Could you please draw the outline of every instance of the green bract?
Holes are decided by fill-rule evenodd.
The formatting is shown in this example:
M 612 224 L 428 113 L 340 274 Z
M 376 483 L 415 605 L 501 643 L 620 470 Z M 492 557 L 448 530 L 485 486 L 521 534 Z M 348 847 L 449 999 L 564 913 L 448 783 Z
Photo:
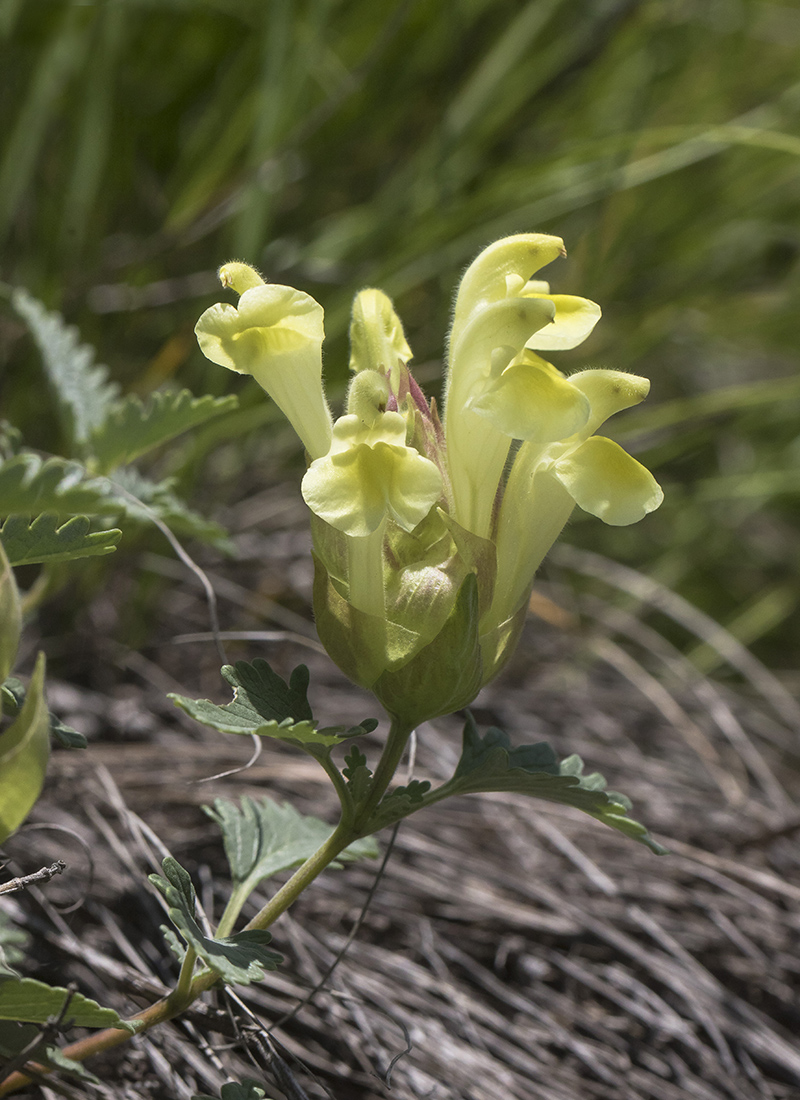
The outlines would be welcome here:
M 267 285 L 246 264 L 227 264 L 219 271 L 223 283 L 241 294 L 239 306 L 215 305 L 202 316 L 196 329 L 202 350 L 213 361 L 256 378 L 290 418 L 311 457 L 301 490 L 311 510 L 316 572 L 314 602 L 318 631 L 329 653 L 352 679 L 373 691 L 391 715 L 409 725 L 466 706 L 509 657 L 519 636 L 536 570 L 577 504 L 612 525 L 631 524 L 660 505 L 663 494 L 649 472 L 614 443 L 593 434 L 609 416 L 646 398 L 649 381 L 613 370 L 589 370 L 567 377 L 535 352 L 576 347 L 589 335 L 601 314 L 595 302 L 569 295 L 550 295 L 548 284 L 530 279 L 541 267 L 566 253 L 560 238 L 530 233 L 506 238 L 485 249 L 466 271 L 459 288 L 451 331 L 444 417 L 427 401 L 407 368 L 411 352 L 391 302 L 380 290 L 366 289 L 355 297 L 350 333 L 352 382 L 345 413 L 332 426 L 321 384 L 322 309 L 309 297 L 288 287 Z

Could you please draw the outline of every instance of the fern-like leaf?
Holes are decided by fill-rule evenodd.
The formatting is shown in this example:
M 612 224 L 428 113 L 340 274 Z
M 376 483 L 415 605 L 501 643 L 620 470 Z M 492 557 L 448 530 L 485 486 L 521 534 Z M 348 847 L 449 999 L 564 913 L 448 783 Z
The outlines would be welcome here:
M 92 532 L 89 518 L 82 515 L 75 516 L 59 526 L 59 518 L 50 512 L 38 516 L 30 525 L 26 516 L 10 515 L 0 530 L 0 540 L 11 565 L 16 566 L 28 564 L 74 560 L 82 557 L 103 555 L 113 552 L 122 535 L 120 529 L 110 529 Z
M 44 461 L 38 456 L 31 453 L 21 453 L 0 463 L 0 517 L 16 513 L 32 516 L 45 512 L 67 515 L 113 510 L 109 502 L 110 485 L 105 479 L 89 478 L 84 468 L 76 463 L 54 457 Z
M 85 446 L 93 430 L 99 427 L 106 419 L 112 404 L 118 397 L 119 387 L 108 380 L 108 368 L 95 362 L 95 352 L 90 346 L 81 343 L 76 327 L 67 325 L 60 313 L 48 311 L 41 302 L 22 289 L 16 289 L 12 296 L 13 307 L 26 323 L 39 349 L 47 377 L 56 395 L 60 414 L 66 435 L 78 455 L 83 455 Z
M 209 395 L 196 398 L 186 389 L 177 393 L 154 393 L 145 404 L 137 395 L 130 395 L 110 407 L 106 419 L 92 430 L 88 445 L 98 472 L 108 472 L 120 465 L 127 464 L 148 451 L 219 414 L 230 411 L 237 406 L 236 396 L 217 398 Z

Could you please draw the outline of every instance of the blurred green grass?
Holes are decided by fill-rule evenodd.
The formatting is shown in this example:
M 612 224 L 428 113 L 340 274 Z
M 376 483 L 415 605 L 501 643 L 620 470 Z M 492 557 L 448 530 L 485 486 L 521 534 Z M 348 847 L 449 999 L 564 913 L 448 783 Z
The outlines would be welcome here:
M 584 294 L 603 305 L 604 319 L 587 344 L 559 358 L 559 367 L 602 364 L 650 376 L 653 394 L 617 434 L 660 476 L 668 495 L 662 510 L 634 528 L 615 530 L 576 518 L 566 537 L 656 575 L 730 628 L 772 666 L 793 671 L 800 641 L 798 570 L 800 551 L 800 376 L 798 372 L 800 244 L 800 8 L 786 0 L 528 0 L 399 0 L 383 6 L 361 0 L 96 0 L 0 0 L 0 279 L 25 286 L 76 323 L 123 384 L 143 392 L 171 379 L 200 392 L 225 393 L 232 379 L 199 356 L 190 333 L 198 313 L 217 297 L 213 272 L 234 255 L 258 265 L 269 278 L 309 290 L 326 308 L 326 370 L 334 393 L 346 376 L 346 324 L 353 291 L 374 283 L 393 294 L 424 375 L 435 391 L 450 304 L 460 271 L 483 244 L 507 232 L 539 230 L 564 236 L 570 257 L 546 272 L 556 289 Z M 202 458 L 223 435 L 244 437 L 241 447 L 227 446 L 211 485 L 221 500 L 237 493 L 242 465 L 269 453 L 269 411 L 249 384 L 240 414 L 168 459 L 190 489 L 202 476 Z M 41 447 L 54 448 L 54 426 L 42 412 L 35 356 L 15 320 L 0 313 L 0 410 Z

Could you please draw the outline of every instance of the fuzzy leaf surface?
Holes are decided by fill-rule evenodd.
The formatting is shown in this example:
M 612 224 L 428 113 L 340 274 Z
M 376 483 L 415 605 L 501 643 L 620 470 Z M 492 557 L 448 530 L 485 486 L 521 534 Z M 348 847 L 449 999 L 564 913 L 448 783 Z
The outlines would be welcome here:
M 0 463 L 0 518 L 12 514 L 35 515 L 49 511 L 63 516 L 85 513 L 93 514 L 117 510 L 109 500 L 110 486 L 106 479 L 89 477 L 81 464 L 54 457 L 43 460 L 37 455 L 26 452 L 14 456 Z
M 511 747 L 508 735 L 500 729 L 490 727 L 482 738 L 471 714 L 464 728 L 462 756 L 452 779 L 432 793 L 434 802 L 450 795 L 493 791 L 523 794 L 574 807 L 647 846 L 656 854 L 663 854 L 666 850 L 650 837 L 645 827 L 627 816 L 632 804 L 625 796 L 606 790 L 606 780 L 598 773 L 585 775 L 580 757 L 572 755 L 559 763 L 551 747 L 545 743 Z
M 27 517 L 16 515 L 9 516 L 0 530 L 0 537 L 9 560 L 13 566 L 40 563 L 73 560 L 90 556 L 100 556 L 113 552 L 122 536 L 122 531 L 116 528 L 92 532 L 90 519 L 83 515 L 77 515 L 62 523 L 57 515 L 45 512 L 29 523 Z
M 92 431 L 104 422 L 119 391 L 118 386 L 108 380 L 108 368 L 95 362 L 95 351 L 81 342 L 76 327 L 67 325 L 60 313 L 48 311 L 43 304 L 23 289 L 17 289 L 12 296 L 13 307 L 26 323 L 39 349 L 47 377 L 56 395 L 60 414 L 67 436 L 81 455 Z
M 218 398 L 208 395 L 196 398 L 187 389 L 176 393 L 153 393 L 145 404 L 137 395 L 130 395 L 112 405 L 102 423 L 93 428 L 89 441 L 89 448 L 98 470 L 105 473 L 130 462 L 152 449 L 222 413 L 232 411 L 237 405 L 237 399 L 234 395 Z
M 237 885 L 246 882 L 251 889 L 279 871 L 300 865 L 320 847 L 331 834 L 330 826 L 316 817 L 301 814 L 288 803 L 281 805 L 267 798 L 255 799 L 243 795 L 240 806 L 219 797 L 212 807 L 204 806 L 204 810 L 220 827 L 233 880 Z M 370 837 L 355 842 L 343 851 L 332 866 L 340 866 L 344 862 L 377 857 L 377 845 Z
M 24 702 L 11 726 L 0 735 L 0 844 L 22 824 L 39 795 L 44 781 L 49 754 L 50 719 L 44 696 L 44 683 L 45 663 L 44 654 L 40 653 Z
M 170 856 L 161 863 L 165 878 L 150 874 L 149 879 L 165 898 L 169 906 L 168 914 L 175 927 L 200 958 L 228 984 L 249 984 L 263 979 L 265 971 L 275 970 L 283 960 L 281 956 L 267 949 L 265 945 L 271 941 L 271 934 L 264 930 L 244 930 L 232 936 L 216 939 L 206 936 L 195 918 L 195 892 L 188 872 Z
M 220 524 L 210 520 L 189 508 L 173 491 L 174 479 L 167 479 L 161 482 L 154 482 L 144 477 L 133 467 L 127 467 L 114 472 L 114 484 L 117 488 L 113 500 L 113 510 L 121 515 L 139 523 L 150 524 L 153 520 L 153 515 L 169 526 L 176 535 L 194 537 L 217 547 L 224 552 L 231 551 L 231 544 L 226 531 Z
M 377 724 L 374 720 L 365 720 L 361 725 L 350 728 L 339 726 L 317 730 L 307 698 L 309 675 L 307 667 L 300 665 L 292 672 L 288 683 L 272 670 L 264 659 L 258 658 L 252 663 L 242 661 L 222 667 L 222 676 L 234 689 L 234 701 L 220 706 L 207 700 L 192 700 L 173 693 L 169 697 L 188 714 L 203 724 L 224 733 L 265 736 L 297 744 L 305 748 L 329 748 L 352 736 L 357 736 L 374 729 Z
M 0 980 L 0 1020 L 4 1020 L 43 1024 L 51 1017 L 57 1017 L 61 1012 L 70 991 L 62 987 L 55 987 L 30 978 L 10 979 Z M 125 1027 L 115 1010 L 100 1007 L 97 1002 L 78 993 L 74 993 L 69 1001 L 64 1024 L 86 1027 Z

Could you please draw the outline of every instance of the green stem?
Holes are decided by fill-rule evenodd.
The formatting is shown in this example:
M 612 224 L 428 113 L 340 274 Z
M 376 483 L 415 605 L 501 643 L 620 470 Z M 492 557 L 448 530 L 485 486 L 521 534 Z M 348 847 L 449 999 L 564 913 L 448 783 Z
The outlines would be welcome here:
M 367 796 L 359 808 L 353 824 L 356 838 L 370 833 L 369 821 L 393 778 L 401 760 L 413 728 L 402 722 L 393 716 L 387 741 L 380 759 L 375 769 Z
M 306 888 L 357 836 L 350 824 L 342 820 L 331 835 L 311 857 L 305 861 L 285 884 L 246 926 L 246 930 L 266 929 L 283 913 Z
M 352 804 L 344 805 L 350 797 L 340 778 L 336 788 L 343 802 L 342 818 L 333 833 L 314 854 L 307 860 L 249 923 L 247 929 L 266 929 L 284 912 L 313 880 L 352 842 L 367 833 L 370 818 L 391 782 L 413 728 L 393 717 L 387 742 L 372 779 L 368 795 L 356 814 L 352 814 Z M 194 952 L 189 947 L 175 991 L 168 996 L 145 1009 L 128 1022 L 132 1030 L 113 1028 L 98 1032 L 64 1048 L 63 1053 L 77 1062 L 119 1045 L 178 1015 L 203 993 L 219 982 L 219 975 L 208 968 L 191 978 L 195 962 Z M 217 931 L 217 936 L 225 935 L 231 930 L 250 891 L 245 882 L 233 891 Z M 31 1084 L 31 1078 L 19 1071 L 0 1082 L 0 1098 Z M 38 1067 L 41 1073 L 49 1072 L 45 1067 Z
M 185 998 L 189 996 L 194 969 L 197 958 L 196 952 L 191 945 L 188 945 L 182 964 L 177 984 L 174 993 L 175 999 Z

